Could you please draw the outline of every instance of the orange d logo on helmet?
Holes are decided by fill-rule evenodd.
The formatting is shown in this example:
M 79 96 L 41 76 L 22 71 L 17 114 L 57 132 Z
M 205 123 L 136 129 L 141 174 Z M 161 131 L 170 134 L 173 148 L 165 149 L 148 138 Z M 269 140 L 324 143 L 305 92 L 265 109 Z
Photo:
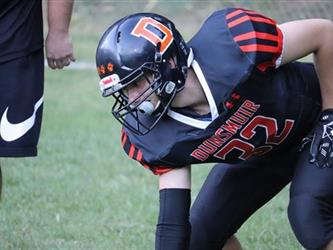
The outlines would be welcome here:
M 156 46 L 159 42 L 160 44 L 160 53 L 163 54 L 168 48 L 173 41 L 173 36 L 171 30 L 161 23 L 149 17 L 142 17 L 138 22 L 132 31 L 131 34 L 138 37 L 142 37 L 144 38 Z M 163 37 L 162 38 L 156 33 L 154 33 L 152 29 L 148 29 L 149 25 L 153 26 L 156 29 L 163 33 Z

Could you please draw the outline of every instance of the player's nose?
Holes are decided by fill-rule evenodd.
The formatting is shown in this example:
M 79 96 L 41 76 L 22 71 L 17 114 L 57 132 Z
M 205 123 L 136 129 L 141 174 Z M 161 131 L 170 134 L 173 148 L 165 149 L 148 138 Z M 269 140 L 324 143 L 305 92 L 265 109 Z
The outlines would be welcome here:
M 131 88 L 127 90 L 127 94 L 129 101 L 130 102 L 134 102 L 132 101 L 138 102 L 139 100 L 139 98 L 141 94 L 139 89 L 134 87 L 132 88 Z

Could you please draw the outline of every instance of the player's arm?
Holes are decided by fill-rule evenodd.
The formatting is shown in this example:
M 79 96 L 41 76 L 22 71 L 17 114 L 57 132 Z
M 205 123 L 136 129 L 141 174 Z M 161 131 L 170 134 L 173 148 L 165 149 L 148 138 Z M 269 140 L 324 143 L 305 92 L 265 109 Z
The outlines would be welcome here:
M 69 28 L 72 12 L 74 0 L 48 0 L 47 9 L 48 32 L 45 43 L 46 49 L 46 54 L 49 67 L 53 69 L 60 69 L 64 67 L 69 65 L 71 61 L 75 61 L 75 58 L 73 54 L 73 47 L 70 39 L 69 32 Z
M 160 208 L 156 232 L 155 250 L 166 249 L 174 249 L 172 250 L 188 249 L 188 246 L 190 238 L 190 233 L 189 212 L 191 200 L 190 192 L 191 186 L 191 177 L 190 166 L 186 166 L 181 168 L 175 169 L 163 174 L 159 178 Z
M 282 57 L 282 63 L 284 63 L 301 58 L 309 54 L 313 53 L 316 70 L 319 78 L 322 96 L 323 109 L 333 108 L 333 21 L 322 19 L 304 19 L 306 20 L 301 20 L 285 23 L 280 26 L 284 36 L 284 47 Z
M 310 151 L 310 162 L 313 163 L 319 167 L 333 167 L 333 139 L 331 134 L 333 123 L 333 25 L 332 21 L 321 19 L 311 19 L 307 20 L 301 20 L 282 24 L 280 27 L 284 35 L 284 51 L 282 55 L 282 62 L 286 62 L 294 60 L 309 54 L 313 52 L 314 58 L 314 63 L 319 80 L 322 97 L 322 107 L 323 111 L 316 126 L 309 136 L 312 140 Z

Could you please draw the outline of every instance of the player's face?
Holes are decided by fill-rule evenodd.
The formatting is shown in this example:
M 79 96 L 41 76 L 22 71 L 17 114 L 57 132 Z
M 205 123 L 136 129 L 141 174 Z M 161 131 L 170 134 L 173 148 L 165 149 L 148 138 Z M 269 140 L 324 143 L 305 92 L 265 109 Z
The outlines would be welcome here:
M 159 100 L 155 93 L 151 93 L 151 91 L 147 91 L 147 89 L 150 89 L 150 85 L 149 81 L 152 81 L 152 76 L 142 76 L 142 77 L 138 79 L 138 80 L 126 87 L 123 91 L 124 93 L 128 98 L 129 103 L 133 102 L 134 100 L 134 104 L 142 101 L 145 100 L 149 101 L 156 107 L 159 101 Z

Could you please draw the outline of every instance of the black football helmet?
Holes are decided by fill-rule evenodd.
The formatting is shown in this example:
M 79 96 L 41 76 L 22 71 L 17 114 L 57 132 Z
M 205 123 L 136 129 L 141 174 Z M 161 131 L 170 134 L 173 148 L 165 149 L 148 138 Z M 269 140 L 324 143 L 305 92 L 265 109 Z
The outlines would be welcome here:
M 148 133 L 157 123 L 167 111 L 176 93 L 184 87 L 188 68 L 193 56 L 190 49 L 171 21 L 164 17 L 153 13 L 138 13 L 123 18 L 116 22 L 105 31 L 97 47 L 96 58 L 97 70 L 101 79 L 100 86 L 103 96 L 106 97 L 111 95 L 115 98 L 115 102 L 112 108 L 112 112 L 115 117 L 121 124 L 135 133 L 141 135 Z M 128 86 L 143 78 L 144 76 L 149 83 L 149 87 L 137 98 L 133 101 L 129 101 L 123 90 Z M 153 94 L 156 94 L 159 100 L 157 107 L 148 101 L 148 97 Z M 168 61 L 171 57 L 177 65 L 173 68 Z

